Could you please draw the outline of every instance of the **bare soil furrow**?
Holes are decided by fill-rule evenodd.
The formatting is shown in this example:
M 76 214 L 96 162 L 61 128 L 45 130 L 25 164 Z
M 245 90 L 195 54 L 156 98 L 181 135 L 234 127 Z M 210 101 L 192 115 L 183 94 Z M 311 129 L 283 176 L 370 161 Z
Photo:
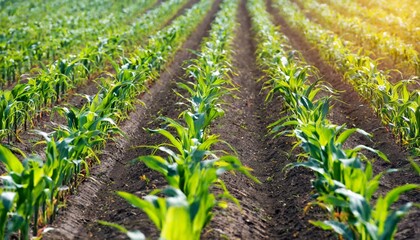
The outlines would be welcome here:
M 245 1 L 243 1 L 238 16 L 238 20 L 240 24 L 234 44 L 235 51 L 233 64 L 237 75 L 233 76 L 233 81 L 238 85 L 239 91 L 234 93 L 238 98 L 226 97 L 226 115 L 219 120 L 213 131 L 218 134 L 235 148 L 242 162 L 253 169 L 253 174 L 262 181 L 262 185 L 255 183 L 240 174 L 233 176 L 227 173 L 223 178 L 231 192 L 241 203 L 241 208 L 237 207 L 232 203 L 228 209 L 216 211 L 216 217 L 204 235 L 204 239 L 292 239 L 297 238 L 302 239 L 329 238 L 330 234 L 317 229 L 307 222 L 320 212 L 311 209 L 306 216 L 303 209 L 310 200 L 311 188 L 310 184 L 311 172 L 300 169 L 294 169 L 286 175 L 282 170 L 286 164 L 296 161 L 294 154 L 290 154 L 293 139 L 283 137 L 272 139 L 272 136 L 267 136 L 267 126 L 279 118 L 282 107 L 280 98 L 276 99 L 269 103 L 265 103 L 266 93 L 262 90 L 262 82 L 256 82 L 264 75 L 256 65 L 255 46 L 251 29 L 250 18 L 245 7 Z

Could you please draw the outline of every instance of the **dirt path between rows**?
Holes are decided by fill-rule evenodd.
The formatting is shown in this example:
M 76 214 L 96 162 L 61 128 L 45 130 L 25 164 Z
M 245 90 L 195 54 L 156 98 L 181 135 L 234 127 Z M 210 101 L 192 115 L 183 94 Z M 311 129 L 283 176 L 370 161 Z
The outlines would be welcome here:
M 400 146 L 395 143 L 395 138 L 382 124 L 380 120 L 369 106 L 369 103 L 361 99 L 358 94 L 351 85 L 346 82 L 341 74 L 334 70 L 332 66 L 323 61 L 319 53 L 316 48 L 308 43 L 302 33 L 296 31 L 290 27 L 284 19 L 280 17 L 275 7 L 270 7 L 270 13 L 274 16 L 276 24 L 280 25 L 282 32 L 289 38 L 293 48 L 300 51 L 308 63 L 318 68 L 324 81 L 340 92 L 337 101 L 333 101 L 334 105 L 330 113 L 329 119 L 336 124 L 347 124 L 348 127 L 358 127 L 374 135 L 371 141 L 359 135 L 355 135 L 349 139 L 348 147 L 353 147 L 360 144 L 370 146 L 383 152 L 387 155 L 391 162 L 390 164 L 381 160 L 373 154 L 367 154 L 369 157 L 374 159 L 374 164 L 375 172 L 379 172 L 391 168 L 397 168 L 402 171 L 386 175 L 382 178 L 380 194 L 382 194 L 397 186 L 407 183 L 420 183 L 420 177 L 414 173 L 407 159 L 408 153 Z M 399 226 L 399 232 L 396 239 L 420 239 L 420 210 L 413 208 L 409 216 L 402 221 Z M 411 201 L 416 202 L 420 202 L 420 196 L 419 191 L 413 191 L 402 196 L 402 202 Z M 271 1 L 268 2 L 267 6 L 271 6 Z
M 239 91 L 234 93 L 240 98 L 226 97 L 226 116 L 219 120 L 214 131 L 235 148 L 243 164 L 254 169 L 253 173 L 263 184 L 257 184 L 243 176 L 226 174 L 224 178 L 228 188 L 231 192 L 241 203 L 242 210 L 231 203 L 229 209 L 217 211 L 209 229 L 203 235 L 204 239 L 292 239 L 296 238 L 303 239 L 329 238 L 330 234 L 315 228 L 307 220 L 315 218 L 317 211 L 310 211 L 305 215 L 303 209 L 310 200 L 311 185 L 310 180 L 313 174 L 302 169 L 294 169 L 286 175 L 281 171 L 286 164 L 296 161 L 294 154 L 290 154 L 293 139 L 283 137 L 272 139 L 272 136 L 267 136 L 267 126 L 279 118 L 282 108 L 281 101 L 278 97 L 269 103 L 265 103 L 266 92 L 262 91 L 262 83 L 258 81 L 263 75 L 256 64 L 254 37 L 251 30 L 250 17 L 246 10 L 245 1 L 242 2 L 238 16 L 239 27 L 234 45 L 235 52 L 233 63 L 235 71 L 238 75 L 233 77 L 233 81 L 238 85 Z
M 157 238 L 157 232 L 145 214 L 131 206 L 115 194 L 115 191 L 126 191 L 143 196 L 150 193 L 151 189 L 164 187 L 165 182 L 157 173 L 150 170 L 140 163 L 132 164 L 131 160 L 139 156 L 150 154 L 150 151 L 144 148 L 136 148 L 136 146 L 157 144 L 165 141 L 161 137 L 149 135 L 143 128 L 158 128 L 161 122 L 155 121 L 159 116 L 164 116 L 176 118 L 181 111 L 180 106 L 175 104 L 181 99 L 172 91 L 176 88 L 176 82 L 185 76 L 182 66 L 185 60 L 190 59 L 194 57 L 190 49 L 197 50 L 202 39 L 207 33 L 221 0 L 217 0 L 204 20 L 181 48 L 168 68 L 162 73 L 160 79 L 150 88 L 149 92 L 140 99 L 145 103 L 145 107 L 139 106 L 136 111 L 130 114 L 130 118 L 120 127 L 127 135 L 127 139 L 120 139 L 114 143 L 110 143 L 101 155 L 102 163 L 92 170 L 91 177 L 81 184 L 77 193 L 68 200 L 66 209 L 61 212 L 57 220 L 53 225 L 54 230 L 45 235 L 44 239 L 125 239 L 125 237 L 113 229 L 99 225 L 96 221 L 103 220 L 121 224 L 130 229 L 141 229 L 148 237 Z M 142 175 L 151 181 L 149 182 L 141 180 Z

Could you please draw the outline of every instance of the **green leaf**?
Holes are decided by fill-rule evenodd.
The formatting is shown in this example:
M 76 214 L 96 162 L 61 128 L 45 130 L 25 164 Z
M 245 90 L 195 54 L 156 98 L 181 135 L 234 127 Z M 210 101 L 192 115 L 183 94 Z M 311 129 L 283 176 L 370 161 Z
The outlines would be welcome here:
M 102 225 L 112 227 L 118 230 L 123 233 L 127 233 L 129 231 L 126 228 L 121 225 L 114 223 L 109 222 L 100 220 L 97 221 L 97 222 Z
M 195 239 L 194 234 L 192 230 L 192 223 L 188 209 L 189 208 L 183 207 L 169 207 L 166 216 L 165 220 L 165 224 L 162 229 L 160 237 L 163 239 L 180 239 L 191 240 Z
M 325 230 L 332 230 L 338 234 L 344 237 L 344 239 L 355 239 L 354 235 L 350 228 L 344 224 L 340 222 L 334 221 L 328 220 L 330 221 L 322 221 L 324 222 L 318 221 L 310 221 L 310 223 Z
M 130 193 L 124 192 L 117 192 L 117 194 L 129 202 L 131 205 L 144 211 L 160 230 L 162 222 L 158 214 L 158 210 L 159 206 L 158 204 L 155 209 L 155 206 L 149 201 L 148 201 L 141 199 L 135 195 Z M 155 197 L 153 196 L 148 196 L 151 197 Z
M 351 128 L 353 129 L 348 129 L 346 130 L 342 133 L 340 135 L 337 139 L 336 142 L 342 144 L 355 132 L 356 132 L 357 129 L 355 128 Z
M 400 195 L 405 192 L 413 189 L 420 188 L 420 186 L 416 184 L 407 184 L 400 186 L 393 189 L 385 195 L 385 200 L 389 207 L 390 206 L 399 199 Z
M 8 149 L 0 145 L 0 161 L 4 163 L 8 172 L 14 172 L 20 174 L 24 169 L 23 165 L 22 164 L 18 158 Z
M 411 203 L 406 203 L 397 210 L 392 212 L 391 215 L 387 216 L 385 223 L 384 230 L 384 232 L 380 235 L 379 240 L 384 240 L 393 239 L 394 233 L 395 235 L 397 225 L 398 223 L 404 215 L 408 213 L 409 210 L 413 204 Z
M 5 210 L 6 211 L 8 212 L 13 206 L 13 204 L 16 194 L 15 192 L 2 192 L 0 196 L 2 203 L 3 206 Z
M 352 149 L 358 151 L 359 150 L 364 149 L 372 152 L 377 154 L 380 157 L 387 162 L 390 162 L 388 158 L 384 153 L 379 150 L 374 149 L 366 146 L 364 145 L 359 145 Z
M 138 157 L 139 162 L 140 161 L 143 161 L 148 167 L 166 176 L 168 175 L 168 167 L 169 163 L 163 158 L 159 156 L 150 155 L 148 156 L 142 156 Z
M 370 219 L 372 210 L 370 206 L 364 197 L 357 193 L 353 192 L 350 190 L 343 188 L 339 188 L 335 190 L 336 193 L 341 194 L 347 197 L 348 197 L 350 209 L 352 211 L 353 215 L 357 217 L 359 219 L 367 223 Z
M 163 129 L 158 129 L 156 130 L 152 130 L 152 132 L 155 132 L 160 134 L 164 136 L 177 148 L 180 153 L 182 153 L 183 148 L 181 143 L 169 132 Z
M 420 175 L 420 166 L 411 158 L 409 158 L 410 163 L 415 172 L 419 175 Z
M 112 227 L 127 235 L 130 239 L 131 240 L 145 240 L 146 238 L 144 234 L 139 231 L 129 231 L 124 227 L 123 226 L 118 224 L 105 221 L 98 220 L 98 223 L 103 224 L 101 225 Z

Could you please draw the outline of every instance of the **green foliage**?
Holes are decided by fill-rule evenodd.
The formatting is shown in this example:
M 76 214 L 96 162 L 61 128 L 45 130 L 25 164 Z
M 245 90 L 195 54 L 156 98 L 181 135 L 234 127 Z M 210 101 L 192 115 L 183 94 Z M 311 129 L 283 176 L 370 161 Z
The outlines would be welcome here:
M 130 35 L 135 32 L 138 22 L 132 20 L 137 18 L 158 1 L 154 0 L 144 0 L 135 2 L 125 0 L 117 2 L 107 0 L 103 1 L 79 1 L 75 3 L 59 0 L 45 2 L 39 1 L 25 2 L 19 1 L 9 5 L 0 11 L 0 85 L 19 81 L 22 74 L 28 75 L 35 68 L 43 68 L 47 65 L 54 65 L 61 68 L 63 62 L 69 63 L 75 61 L 85 66 L 90 71 L 93 62 L 89 61 L 94 53 L 100 59 L 98 54 L 101 50 L 105 52 L 118 50 L 122 42 L 129 42 L 136 37 Z M 82 52 L 82 58 L 73 56 L 77 52 Z
M 413 84 L 418 84 L 416 77 L 409 80 L 402 80 L 394 84 L 388 81 L 389 74 L 378 69 L 378 63 L 367 56 L 362 55 L 362 52 L 354 53 L 337 35 L 330 31 L 324 29 L 318 24 L 311 22 L 299 9 L 296 5 L 287 0 L 277 0 L 275 3 L 280 12 L 290 24 L 292 26 L 302 31 L 307 39 L 317 47 L 324 58 L 334 63 L 337 69 L 344 73 L 345 78 L 351 83 L 361 96 L 371 103 L 371 105 L 381 118 L 384 124 L 389 127 L 401 143 L 407 146 L 412 152 L 416 156 L 420 153 L 419 148 L 420 131 L 419 130 L 420 125 L 418 120 L 420 115 L 420 92 L 415 88 L 412 92 L 408 91 L 408 85 Z M 415 60 L 411 57 L 404 56 L 418 68 L 418 56 Z M 403 54 L 419 55 L 410 51 L 397 50 Z M 392 48 L 402 48 L 401 44 L 394 45 L 390 44 Z
M 14 86 L 11 91 L 0 91 L 0 110 L 5 109 L 4 113 L 9 113 L 6 117 L 3 113 L 0 117 L 0 140 L 7 137 L 9 143 L 12 139 L 13 134 L 17 137 L 18 130 L 23 127 L 26 130 L 28 124 L 33 122 L 30 119 L 35 116 L 41 116 L 42 112 L 47 112 L 53 105 L 57 103 L 66 96 L 68 91 L 77 87 L 84 83 L 92 76 L 99 71 L 103 71 L 106 62 L 110 62 L 114 66 L 116 74 L 107 73 L 108 75 L 114 77 L 125 86 L 115 87 L 120 88 L 131 86 L 133 82 L 144 81 L 146 68 L 141 68 L 142 71 L 135 71 L 138 65 L 146 66 L 154 54 L 166 51 L 162 49 L 155 49 L 143 50 L 142 56 L 135 56 L 132 58 L 125 58 L 124 56 L 128 51 L 120 52 L 122 48 L 134 39 L 143 39 L 150 34 L 157 32 L 161 26 L 172 17 L 173 17 L 187 0 L 172 0 L 164 3 L 143 15 L 132 25 L 132 29 L 128 29 L 121 28 L 120 31 L 126 30 L 125 33 L 114 33 L 114 37 L 106 38 L 98 37 L 92 42 L 85 43 L 85 48 L 77 55 L 70 54 L 55 60 L 41 69 L 37 69 L 37 74 L 28 78 L 27 83 L 21 83 Z M 142 9 L 152 5 L 156 1 L 152 0 L 145 0 L 142 4 L 138 4 L 134 9 L 138 8 Z M 162 61 L 153 67 L 153 71 L 159 71 Z M 125 113 L 133 107 L 129 104 L 121 110 Z M 160 48 L 166 47 L 163 43 L 154 46 Z M 117 59 L 122 58 L 121 63 L 117 62 L 111 59 Z M 130 59 L 137 62 L 134 64 L 129 64 Z M 138 62 L 139 58 L 147 60 Z M 125 37 L 123 40 L 119 34 Z M 0 58 L 0 70 L 2 60 Z M 139 91 L 138 87 L 135 91 Z
M 319 81 L 310 84 L 309 77 L 314 71 L 302 61 L 298 60 L 298 55 L 291 51 L 286 38 L 281 37 L 267 15 L 263 1 L 254 0 L 248 2 L 248 9 L 251 14 L 253 26 L 257 34 L 258 45 L 257 50 L 258 61 L 268 74 L 269 79 L 266 83 L 266 88 L 270 89 L 267 99 L 272 99 L 274 94 L 279 94 L 284 100 L 289 115 L 280 119 L 269 126 L 272 133 L 277 135 L 288 134 L 298 139 L 295 146 L 300 146 L 304 152 L 301 156 L 305 157 L 306 161 L 289 164 L 286 169 L 294 167 L 306 167 L 315 172 L 316 178 L 312 183 L 315 190 L 314 200 L 311 204 L 319 205 L 328 211 L 330 220 L 322 221 L 312 221 L 313 224 L 324 229 L 334 231 L 346 239 L 391 239 L 395 233 L 399 221 L 408 211 L 413 203 L 408 203 L 393 211 L 391 207 L 402 193 L 419 187 L 418 185 L 410 184 L 398 187 L 392 190 L 384 197 L 380 197 L 374 206 L 371 201 L 379 186 L 381 176 L 386 172 L 373 175 L 372 165 L 360 151 L 365 150 L 373 152 L 386 161 L 389 161 L 384 153 L 363 145 L 348 149 L 344 147 L 347 139 L 356 132 L 368 137 L 371 135 L 358 128 L 348 129 L 344 125 L 337 126 L 330 123 L 327 118 L 329 107 L 329 97 L 320 97 L 316 95 L 322 91 L 332 92 L 329 88 L 321 87 Z M 294 21 L 298 24 L 303 19 L 296 17 Z M 287 9 L 290 7 L 282 6 Z
M 137 159 L 144 162 L 146 166 L 162 174 L 170 185 L 166 189 L 156 191 L 142 199 L 130 193 L 121 192 L 117 193 L 124 198 L 134 206 L 145 211 L 156 226 L 161 231 L 160 238 L 165 239 L 199 239 L 203 229 L 210 221 L 213 215 L 212 210 L 216 205 L 223 207 L 228 206 L 224 199 L 229 199 L 239 203 L 228 191 L 220 176 L 227 171 L 237 171 L 244 174 L 257 182 L 260 182 L 249 173 L 250 169 L 242 165 L 237 157 L 213 150 L 214 144 L 223 143 L 216 135 L 210 134 L 208 128 L 213 121 L 223 115 L 221 97 L 231 91 L 233 85 L 229 79 L 230 65 L 230 47 L 235 25 L 236 11 L 239 1 L 228 1 L 223 2 L 214 22 L 208 39 L 203 43 L 201 52 L 196 59 L 185 69 L 195 81 L 178 85 L 189 93 L 190 97 L 181 97 L 187 102 L 182 104 L 191 106 L 181 114 L 183 124 L 171 118 L 163 118 L 165 127 L 150 131 L 165 137 L 170 142 L 152 147 L 168 156 L 164 157 L 156 155 L 142 156 Z M 212 193 L 215 186 L 222 192 L 216 196 Z M 161 193 L 166 197 L 157 197 L 157 193 Z M 202 4 L 207 1 L 202 1 L 198 4 Z
M 114 81 L 104 81 L 101 90 L 94 96 L 85 96 L 88 102 L 80 108 L 56 107 L 55 110 L 67 119 L 67 125 L 57 127 L 53 133 L 38 132 L 46 139 L 38 144 L 46 144 L 46 157 L 32 156 L 28 158 L 19 173 L 20 178 L 16 178 L 12 168 L 20 161 L 15 157 L 10 159 L 11 154 L 5 150 L 2 161 L 7 165 L 8 172 L 4 179 L 8 187 L 3 189 L 5 201 L 15 195 L 12 206 L 1 207 L 8 212 L 1 212 L 0 227 L 8 226 L 5 231 L 2 227 L 4 236 L 8 236 L 13 233 L 18 233 L 22 239 L 28 239 L 30 234 L 29 226 L 32 220 L 37 223 L 41 220 L 44 224 L 53 219 L 64 192 L 71 191 L 79 174 L 89 174 L 89 166 L 94 158 L 99 162 L 95 152 L 104 146 L 106 142 L 111 139 L 117 134 L 123 134 L 116 125 L 117 121 L 125 118 L 136 102 L 136 96 L 145 90 L 145 83 L 156 79 L 158 73 L 200 21 L 199 17 L 194 21 L 190 21 L 191 16 L 205 13 L 204 9 L 208 9 L 212 5 L 204 0 L 200 5 L 202 9 L 196 7 L 189 11 L 188 15 L 175 19 L 172 25 L 168 26 L 165 30 L 156 34 L 145 48 L 138 50 L 131 58 L 123 59 L 122 65 L 111 60 L 116 72 Z M 67 82 L 61 81 L 58 85 L 50 81 L 40 81 L 38 77 L 35 82 L 32 78 L 28 83 L 32 86 L 43 86 L 46 91 L 37 91 L 40 105 L 49 105 L 53 103 L 53 99 L 58 99 L 57 91 L 61 91 Z M 170 19 L 170 14 L 174 14 L 184 1 L 174 0 L 166 3 L 151 13 L 155 14 L 163 14 L 156 10 L 163 11 Z M 70 66 L 74 63 L 60 62 L 60 77 L 78 66 Z M 135 239 L 141 235 L 136 232 L 126 232 Z M 37 234 L 38 224 L 33 224 L 32 234 Z M 47 94 L 46 89 L 50 89 L 52 94 Z M 25 184 L 21 181 L 28 181 L 32 184 Z M 17 91 L 12 90 L 6 97 Z M 35 106 L 36 112 L 40 109 Z M 146 15 L 149 20 L 151 15 Z M 25 87 L 25 92 L 30 92 Z M 156 59 L 157 54 L 161 57 Z M 18 86 L 28 86 L 23 84 Z
M 315 0 L 310 0 L 308 1 L 298 1 L 304 8 L 302 9 L 311 11 L 318 21 L 339 34 L 344 37 L 350 38 L 351 41 L 355 42 L 359 45 L 363 46 L 369 50 L 373 50 L 397 64 L 403 69 L 410 72 L 418 75 L 420 72 L 420 60 L 418 56 L 418 53 L 412 44 L 408 44 L 398 37 L 394 35 L 388 34 L 378 31 L 378 26 L 370 24 L 357 17 L 345 17 L 326 4 L 322 4 Z M 347 42 L 348 47 L 354 44 Z M 353 3 L 347 3 L 351 5 Z M 346 33 L 345 35 L 341 33 Z

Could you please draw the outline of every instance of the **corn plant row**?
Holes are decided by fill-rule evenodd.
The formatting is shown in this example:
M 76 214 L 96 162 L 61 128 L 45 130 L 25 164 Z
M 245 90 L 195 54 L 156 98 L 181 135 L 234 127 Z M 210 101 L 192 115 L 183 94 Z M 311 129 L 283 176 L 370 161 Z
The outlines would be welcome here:
M 403 19 L 401 16 L 390 13 L 383 9 L 382 5 L 367 7 L 363 6 L 355 1 L 349 0 L 321 0 L 321 1 L 333 7 L 337 11 L 344 15 L 349 16 L 357 16 L 369 22 L 379 28 L 383 32 L 388 32 L 392 35 L 398 36 L 409 43 L 415 43 L 420 37 L 420 32 L 416 26 L 415 21 L 407 19 Z
M 123 10 L 126 14 L 130 14 L 134 9 L 132 8 L 133 3 L 140 3 L 132 0 L 123 0 L 119 3 L 115 4 L 108 0 L 100 1 L 95 0 L 91 1 L 79 1 L 74 3 L 70 3 L 64 0 L 52 0 L 47 2 L 40 0 L 35 0 L 23 1 L 17 0 L 19 1 L 8 1 L 8 4 L 4 3 L 3 8 L 0 9 L 1 27 L 12 27 L 17 23 L 27 20 L 32 21 L 36 21 L 42 25 L 50 22 L 50 20 L 68 20 L 63 24 L 70 25 L 76 21 L 82 21 L 79 23 L 84 23 L 84 19 L 87 18 L 104 16 L 116 10 Z M 95 8 L 96 13 L 92 11 L 93 16 L 87 16 L 79 12 L 91 8 Z M 74 19 L 78 13 L 79 15 L 79 20 Z M 75 16 L 69 16 L 72 12 Z M 120 8 L 125 5 L 125 9 Z M 99 5 L 101 3 L 104 5 Z
M 28 4 L 22 3 L 16 4 L 28 7 L 17 12 L 9 13 L 5 10 L 1 12 L 0 43 L 0 85 L 16 82 L 22 74 L 27 73 L 37 67 L 42 68 L 46 64 L 50 63 L 67 55 L 76 53 L 86 46 L 93 46 L 98 45 L 98 39 L 103 43 L 111 36 L 116 36 L 121 30 L 131 28 L 132 19 L 139 17 L 145 10 L 155 4 L 157 0 L 143 0 L 135 2 L 122 1 L 117 3 L 110 1 L 106 2 L 98 1 L 70 2 L 64 1 L 41 3 L 36 7 L 33 2 Z M 23 13 L 31 13 L 24 19 L 19 21 L 19 17 L 27 15 Z M 69 9 L 74 11 L 66 13 Z M 43 10 L 37 13 L 39 9 Z
M 383 123 L 388 126 L 397 138 L 400 143 L 405 145 L 412 151 L 414 155 L 420 156 L 420 91 L 416 89 L 411 92 L 407 89 L 409 84 L 419 84 L 415 79 L 407 80 L 402 80 L 394 84 L 390 83 L 387 79 L 389 75 L 378 69 L 376 62 L 369 57 L 354 53 L 346 47 L 345 43 L 335 34 L 308 20 L 303 13 L 299 11 L 297 6 L 288 0 L 277 0 L 276 4 L 281 13 L 285 18 L 293 27 L 301 30 L 309 41 L 318 47 L 323 58 L 335 63 L 335 67 L 344 74 L 344 77 L 351 83 L 361 96 L 371 103 L 371 105 L 382 120 Z
M 127 63 L 131 59 L 126 59 L 123 52 L 118 52 L 120 47 L 119 43 L 112 41 L 108 38 L 109 42 L 100 42 L 95 46 L 88 46 L 77 56 L 72 56 L 58 60 L 37 75 L 33 78 L 29 78 L 27 83 L 18 84 L 11 90 L 0 91 L 0 140 L 7 137 L 7 141 L 11 142 L 13 134 L 17 137 L 18 130 L 22 128 L 26 130 L 28 124 L 33 125 L 33 116 L 41 116 L 43 112 L 51 110 L 51 106 L 55 104 L 66 95 L 68 91 L 85 82 L 98 70 L 102 69 L 105 65 L 105 62 L 112 62 L 111 58 L 122 58 L 121 62 Z M 143 39 L 150 34 L 154 33 L 180 9 L 186 2 L 186 0 L 172 0 L 161 4 L 159 7 L 152 10 L 145 14 L 141 19 L 137 20 L 130 33 L 125 34 L 131 38 L 139 38 Z
M 305 151 L 301 155 L 306 161 L 289 164 L 286 168 L 302 166 L 315 171 L 316 179 L 311 182 L 316 191 L 315 198 L 309 205 L 318 205 L 328 211 L 330 219 L 325 221 L 312 221 L 313 224 L 324 229 L 332 230 L 346 239 L 391 239 L 396 231 L 398 221 L 407 213 L 412 203 L 405 204 L 396 210 L 392 210 L 391 206 L 403 192 L 420 187 L 414 184 L 403 185 L 392 190 L 384 196 L 379 196 L 375 206 L 371 200 L 379 185 L 380 178 L 384 173 L 373 176 L 371 162 L 361 153 L 362 149 L 373 151 L 386 160 L 386 156 L 381 152 L 362 145 L 347 150 L 343 146 L 346 141 L 353 133 L 358 132 L 364 135 L 370 135 L 364 131 L 356 128 L 348 129 L 343 125 L 339 126 L 331 124 L 327 118 L 330 96 L 322 97 L 316 95 L 324 89 L 319 81 L 310 84 L 309 76 L 315 73 L 312 67 L 307 65 L 290 46 L 286 37 L 280 34 L 278 30 L 271 22 L 262 0 L 249 0 L 247 7 L 251 15 L 253 27 L 256 32 L 258 45 L 257 50 L 258 62 L 265 69 L 268 76 L 267 86 L 270 90 L 268 98 L 275 94 L 279 94 L 284 100 L 289 115 L 282 118 L 270 125 L 271 131 L 277 135 L 287 134 L 296 138 L 297 142 L 295 146 L 300 146 Z
M 52 133 L 38 132 L 46 139 L 39 144 L 46 144 L 45 157 L 35 156 L 29 156 L 22 163 L 6 147 L 0 146 L 0 159 L 6 166 L 7 174 L 1 177 L 3 186 L 0 190 L 0 237 L 7 239 L 14 234 L 19 234 L 21 239 L 29 239 L 30 227 L 32 222 L 32 234 L 37 235 L 38 225 L 43 225 L 53 220 L 58 207 L 61 203 L 66 192 L 70 191 L 79 175 L 89 173 L 89 165 L 97 158 L 96 151 L 103 148 L 107 140 L 111 140 L 118 134 L 122 134 L 115 123 L 127 116 L 127 111 L 133 108 L 137 95 L 145 89 L 146 83 L 154 80 L 159 76 L 159 72 L 171 58 L 176 51 L 202 20 L 212 5 L 212 1 L 202 0 L 191 8 L 182 16 L 174 20 L 172 24 L 156 34 L 151 38 L 147 47 L 139 49 L 132 57 L 130 61 L 119 67 L 115 79 L 94 96 L 88 97 L 88 103 L 79 109 L 62 107 L 57 110 L 67 117 L 68 122 L 67 126 L 60 126 Z
M 73 68 L 66 65 L 81 62 L 89 68 L 95 67 L 99 69 L 104 68 L 104 59 L 106 55 L 110 55 L 114 58 L 118 57 L 131 49 L 132 44 L 139 44 L 139 40 L 143 40 L 144 37 L 154 32 L 176 14 L 181 7 L 187 2 L 187 0 L 169 1 L 164 2 L 154 9 L 149 11 L 145 14 L 142 14 L 145 9 L 156 3 L 156 0 L 142 0 L 142 4 L 137 3 L 135 10 L 136 15 L 140 15 L 133 23 L 132 19 L 136 16 L 131 16 L 124 10 L 120 15 L 127 17 L 132 22 L 125 23 L 117 19 L 111 21 L 117 21 L 115 24 L 110 24 L 110 20 L 103 19 L 99 20 L 108 26 L 100 32 L 90 32 L 83 37 L 72 34 L 72 40 L 77 39 L 83 47 L 78 55 L 74 55 L 72 51 L 68 53 L 63 52 L 58 58 L 56 53 L 51 59 L 54 62 L 39 69 L 31 70 L 34 71 L 41 71 L 37 75 L 41 74 L 55 65 L 64 65 L 59 68 Z M 11 59 L 11 68 L 5 65 L 3 73 L 8 74 L 13 74 L 10 76 L 16 76 L 14 68 L 22 66 L 22 64 L 17 64 L 19 61 Z M 69 47 L 76 41 L 71 41 L 65 45 Z M 112 14 L 108 14 L 108 18 L 112 19 L 116 18 Z M 41 49 L 41 54 L 48 53 L 49 51 Z M 67 39 L 70 37 L 60 37 L 60 39 Z M 100 3 L 95 3 L 98 5 L 104 5 Z M 44 32 L 43 29 L 37 32 Z M 25 72 L 26 67 L 21 72 Z M 27 74 L 23 76 L 27 79 Z M 140 34 L 143 38 L 139 38 Z M 90 41 L 87 37 L 91 37 Z M 113 11 L 118 13 L 119 11 Z
M 243 166 L 237 157 L 212 149 L 214 144 L 224 142 L 215 135 L 210 133 L 208 128 L 216 119 L 224 114 L 221 97 L 232 90 L 233 85 L 229 77 L 231 71 L 231 46 L 235 31 L 238 0 L 225 0 L 212 25 L 210 35 L 202 45 L 201 52 L 198 56 L 186 70 L 194 81 L 184 84 L 178 84 L 181 88 L 187 91 L 189 96 L 184 98 L 184 104 L 190 107 L 182 113 L 182 122 L 169 118 L 163 118 L 166 127 L 150 131 L 165 136 L 170 143 L 163 143 L 153 147 L 167 155 L 166 158 L 156 155 L 142 156 L 137 159 L 143 162 L 150 168 L 162 174 L 170 185 L 162 190 L 156 190 L 143 199 L 126 192 L 117 192 L 120 196 L 136 207 L 142 209 L 149 217 L 160 231 L 160 239 L 184 239 L 188 240 L 199 239 L 203 229 L 210 221 L 213 215 L 212 210 L 215 206 L 227 207 L 226 198 L 238 202 L 228 191 L 220 175 L 227 171 L 236 170 L 258 181 L 251 176 L 247 168 Z M 112 223 L 102 222 L 103 224 L 115 227 L 128 234 L 133 239 L 146 239 L 140 231 L 129 231 L 123 227 Z M 222 192 L 217 196 L 212 192 L 214 187 L 220 188 Z M 166 197 L 158 197 L 157 194 L 162 194 Z
M 352 17 L 348 18 L 343 16 L 325 4 L 321 4 L 315 0 L 306 1 L 298 0 L 299 3 L 303 6 L 303 10 L 308 11 L 315 15 L 317 20 L 327 28 L 339 33 L 346 33 L 344 34 L 339 34 L 344 38 L 348 37 L 350 40 L 354 40 L 358 43 L 362 44 L 368 50 L 380 53 L 383 57 L 388 58 L 394 62 L 402 70 L 407 73 L 420 74 L 420 64 L 419 53 L 417 52 L 412 44 L 408 44 L 399 38 L 382 32 L 378 31 L 376 26 L 370 24 L 356 17 Z
M 57 69 L 61 69 L 72 72 L 73 66 L 78 63 L 91 71 L 91 68 L 103 69 L 104 65 L 104 59 L 107 55 L 111 55 L 111 57 L 116 58 L 120 55 L 124 55 L 132 44 L 138 44 L 139 36 L 145 36 L 152 33 L 174 16 L 179 9 L 188 1 L 186 0 L 180 0 L 176 1 L 168 1 L 161 4 L 156 8 L 148 12 L 129 24 L 121 24 L 115 29 L 111 30 L 111 24 L 109 29 L 102 34 L 88 34 L 94 36 L 93 41 L 86 41 L 84 37 L 83 47 L 76 56 L 72 53 L 61 56 L 57 59 L 54 57 L 55 62 L 41 68 L 32 71 L 39 72 L 37 75 L 42 75 L 42 73 L 50 70 L 51 66 Z M 155 0 L 147 0 L 143 5 L 139 4 L 136 5 L 143 6 L 142 10 L 137 10 L 138 14 L 143 12 L 148 7 L 155 3 Z M 3 70 L 10 73 L 10 69 L 6 66 Z M 17 61 L 13 60 L 13 64 L 12 68 L 15 67 Z M 42 49 L 42 53 L 49 52 Z M 27 74 L 23 76 L 27 79 Z

